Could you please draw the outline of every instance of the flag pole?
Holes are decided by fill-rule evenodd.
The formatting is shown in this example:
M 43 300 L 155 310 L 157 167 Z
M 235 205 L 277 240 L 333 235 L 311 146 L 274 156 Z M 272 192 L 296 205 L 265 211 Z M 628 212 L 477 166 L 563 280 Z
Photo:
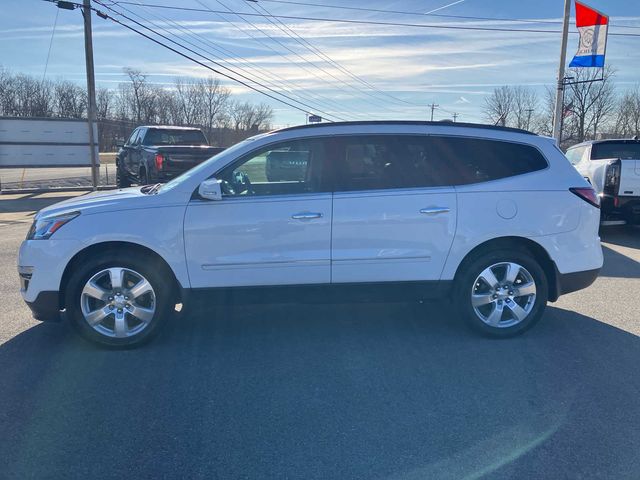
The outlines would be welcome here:
M 559 147 L 562 133 L 562 118 L 563 112 L 565 67 L 568 36 L 569 20 L 570 14 L 571 0 L 565 0 L 563 27 L 559 67 L 558 69 L 557 86 L 554 117 L 553 131 L 553 135 Z

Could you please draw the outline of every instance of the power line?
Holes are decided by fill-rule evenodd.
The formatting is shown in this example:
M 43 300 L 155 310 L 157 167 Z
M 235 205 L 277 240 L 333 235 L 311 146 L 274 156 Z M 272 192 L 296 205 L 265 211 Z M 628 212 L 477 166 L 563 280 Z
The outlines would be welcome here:
M 196 2 L 212 11 L 216 13 L 231 13 L 239 17 L 244 21 L 260 32 L 266 37 L 277 43 L 283 48 L 297 57 L 303 62 L 331 77 L 337 84 L 345 86 L 359 93 L 369 93 L 344 81 L 336 76 L 331 72 L 304 57 L 294 50 L 282 42 L 277 38 L 271 35 L 252 22 L 243 17 L 248 16 L 258 16 L 265 19 L 265 15 L 258 13 L 242 13 L 233 11 L 224 3 L 220 0 L 214 0 L 220 5 L 228 10 L 228 12 L 217 12 L 213 10 L 202 0 L 196 0 Z M 385 104 L 379 103 L 375 103 L 378 107 L 397 113 L 390 109 Z M 328 79 L 320 78 L 319 79 L 333 86 Z M 301 66 L 307 73 L 309 70 Z M 275 25 L 271 20 L 267 19 L 271 23 Z
M 396 26 L 418 28 L 447 29 L 456 30 L 481 31 L 518 32 L 556 34 L 561 33 L 560 30 L 528 29 L 521 28 L 493 27 L 450 25 L 434 24 L 412 23 L 382 21 L 347 19 L 286 15 L 273 15 L 274 18 L 335 23 L 358 24 L 385 26 Z M 147 7 L 186 11 L 234 14 L 244 16 L 263 17 L 257 13 L 238 12 L 234 11 L 225 12 L 209 9 L 208 10 L 190 7 L 182 7 L 158 4 L 144 3 L 143 5 Z M 609 36 L 640 37 L 640 34 L 608 32 Z M 122 4 L 132 4 L 132 2 L 122 0 L 113 3 Z M 572 34 L 576 34 L 579 32 L 568 32 Z
M 174 25 L 189 37 L 199 39 L 200 44 L 208 44 L 213 49 L 219 52 L 225 53 L 243 61 L 246 65 L 253 63 L 248 60 L 223 47 L 218 46 L 204 37 L 195 32 L 164 16 L 151 14 L 154 17 Z M 276 78 L 279 83 L 277 86 L 291 96 L 297 96 L 296 93 L 286 88 L 282 88 L 282 84 L 289 84 L 287 80 L 277 75 L 261 69 L 261 74 L 270 78 L 271 81 L 266 82 L 269 86 L 274 87 L 274 83 L 273 79 Z M 160 26 L 156 23 L 123 6 L 119 6 L 124 10 L 137 17 L 148 21 L 157 28 L 167 33 L 171 33 L 167 29 Z M 203 50 L 221 61 L 225 61 L 213 53 L 205 47 L 201 47 L 185 38 L 185 42 L 194 47 Z M 309 101 L 309 105 L 318 111 L 324 113 L 322 109 L 328 107 L 320 103 L 313 105 Z M 239 70 L 248 75 L 252 75 L 251 72 L 239 65 L 234 65 L 234 68 Z M 309 97 L 318 97 L 318 95 L 308 92 Z M 331 109 L 336 109 L 335 105 L 330 105 Z M 344 107 L 338 106 L 338 110 Z
M 44 82 L 46 75 L 52 47 L 52 45 L 55 33 L 60 9 L 56 9 L 56 12 L 52 30 L 48 49 L 42 78 L 42 82 Z
M 289 99 L 289 101 L 278 98 L 228 74 L 216 69 L 189 55 L 182 52 L 123 22 L 109 15 L 99 12 L 100 16 L 108 19 L 126 28 L 171 51 L 224 77 L 232 80 L 254 91 L 306 114 L 314 113 L 290 102 L 303 104 L 283 94 L 276 92 L 279 95 Z M 127 17 L 99 1 L 100 0 L 94 0 L 99 4 L 125 18 Z M 160 34 L 158 34 L 148 27 L 140 26 L 151 31 L 157 35 L 164 37 Z M 140 23 L 130 19 L 133 23 L 139 24 Z M 44 0 L 48 2 L 53 0 Z M 187 50 L 184 46 L 178 44 Z M 51 3 L 56 3 L 55 0 Z M 178 43 L 173 41 L 171 43 Z M 340 118 L 334 115 L 336 118 Z
M 260 2 L 264 2 L 293 5 L 326 8 L 353 11 L 359 11 L 375 13 L 434 17 L 469 20 L 515 22 L 521 23 L 561 25 L 563 21 L 557 20 L 527 19 L 489 17 L 445 14 L 430 12 L 416 12 L 388 9 L 381 9 L 366 7 L 358 7 L 320 3 L 313 3 L 291 0 L 260 0 Z M 640 26 L 619 25 L 614 25 L 621 28 L 633 28 L 638 29 Z
M 415 103 L 400 99 L 384 91 L 379 89 L 367 81 L 358 76 L 331 58 L 288 26 L 287 24 L 276 18 L 276 20 L 286 31 L 281 28 L 288 36 L 292 37 L 287 31 L 294 35 L 294 40 L 323 60 L 328 62 L 333 65 L 341 71 L 360 83 L 371 89 L 380 93 L 398 102 L 415 105 Z M 256 2 L 256 5 L 265 12 L 266 18 L 271 17 L 275 18 L 272 13 L 260 4 Z M 252 3 L 247 3 L 254 11 L 258 11 Z

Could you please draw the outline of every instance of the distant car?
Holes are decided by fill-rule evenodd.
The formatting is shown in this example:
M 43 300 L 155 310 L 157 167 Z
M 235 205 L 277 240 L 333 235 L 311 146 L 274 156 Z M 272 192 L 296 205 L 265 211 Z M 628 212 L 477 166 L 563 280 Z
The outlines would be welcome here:
M 24 298 L 38 320 L 56 320 L 64 314 L 85 338 L 112 347 L 139 345 L 153 335 L 181 301 L 186 307 L 198 296 L 209 306 L 235 298 L 245 303 L 257 298 L 270 301 L 326 301 L 331 298 L 403 299 L 438 298 L 458 309 L 459 315 L 484 334 L 505 337 L 523 333 L 540 319 L 548 301 L 592 284 L 604 262 L 598 234 L 600 211 L 594 189 L 577 173 L 551 139 L 516 129 L 458 123 L 402 122 L 351 122 L 293 127 L 249 138 L 166 184 L 95 193 L 53 205 L 38 213 L 17 260 Z
M 640 140 L 634 139 L 614 139 L 583 142 L 571 147 L 566 151 L 566 156 L 582 176 L 590 182 L 601 199 L 602 220 L 606 223 L 617 223 L 640 224 Z
M 162 183 L 175 177 L 198 164 L 223 151 L 225 149 L 210 146 L 204 134 L 200 129 L 183 127 L 167 126 L 142 126 L 135 129 L 127 141 L 121 148 L 116 157 L 116 177 L 118 187 L 123 188 L 127 187 L 134 183 L 145 185 L 153 183 Z

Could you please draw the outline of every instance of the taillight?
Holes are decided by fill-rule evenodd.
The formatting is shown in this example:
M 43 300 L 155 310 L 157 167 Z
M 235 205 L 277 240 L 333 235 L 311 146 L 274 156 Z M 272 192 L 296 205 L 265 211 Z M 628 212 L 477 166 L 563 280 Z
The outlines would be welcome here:
M 155 162 L 156 168 L 157 170 L 161 170 L 163 169 L 164 157 L 162 154 L 159 153 L 155 155 Z
M 618 192 L 620 181 L 621 163 L 619 159 L 608 164 L 606 168 L 605 175 L 603 191 L 606 194 L 612 195 L 614 196 L 618 194 Z
M 573 193 L 587 202 L 596 208 L 600 208 L 599 198 L 596 193 L 594 189 L 589 187 L 575 187 L 568 189 Z

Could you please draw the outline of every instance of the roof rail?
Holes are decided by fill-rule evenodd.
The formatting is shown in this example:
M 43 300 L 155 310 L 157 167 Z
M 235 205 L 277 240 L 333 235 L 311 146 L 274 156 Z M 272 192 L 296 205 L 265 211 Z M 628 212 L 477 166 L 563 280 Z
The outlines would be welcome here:
M 517 128 L 472 123 L 440 121 L 422 121 L 396 120 L 390 121 L 376 120 L 374 121 L 357 121 L 335 122 L 320 123 L 314 124 L 301 125 L 279 129 L 274 131 L 280 132 L 303 129 L 309 129 L 340 126 L 355 126 L 378 125 L 406 125 L 429 126 L 440 126 L 464 128 L 472 128 L 494 130 L 533 135 L 538 135 L 529 131 Z

